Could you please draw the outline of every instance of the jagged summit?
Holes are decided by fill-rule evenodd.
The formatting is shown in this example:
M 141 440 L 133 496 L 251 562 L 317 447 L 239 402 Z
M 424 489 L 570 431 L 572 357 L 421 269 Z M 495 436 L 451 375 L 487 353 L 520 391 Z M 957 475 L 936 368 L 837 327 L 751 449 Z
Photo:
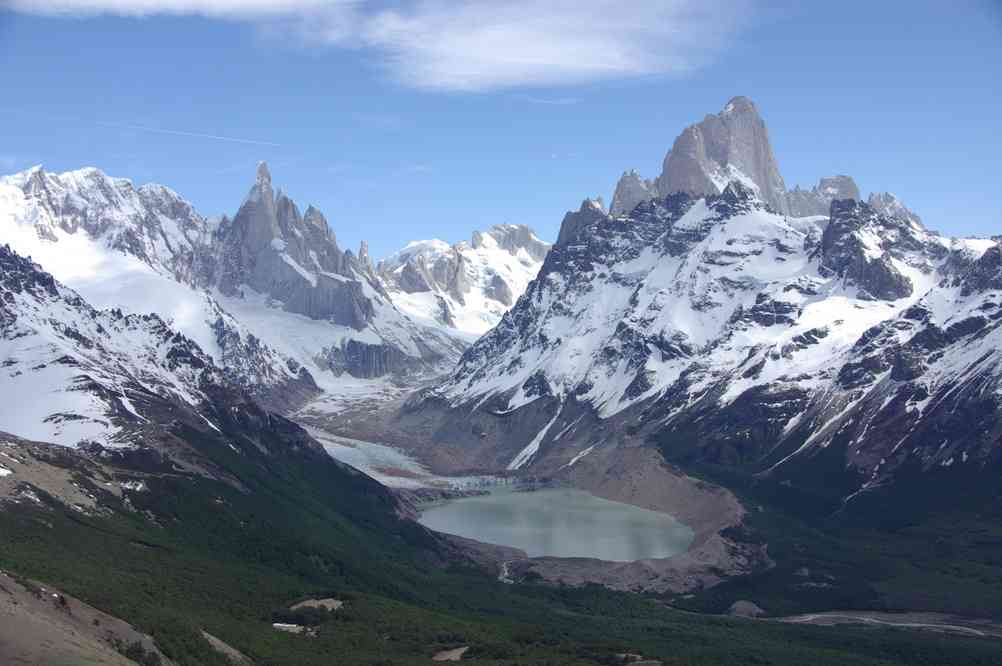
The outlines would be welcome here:
M 867 201 L 870 206 L 881 213 L 907 221 L 918 226 L 922 226 L 921 218 L 916 214 L 905 206 L 897 196 L 889 192 L 882 192 L 880 193 L 871 193 Z
M 792 217 L 801 217 L 827 215 L 833 201 L 850 199 L 857 200 L 861 199 L 859 188 L 851 176 L 843 175 L 837 175 L 821 178 L 816 186 L 809 190 L 804 190 L 797 186 L 787 194 L 788 212 Z
M 785 186 L 772 150 L 767 129 L 754 104 L 745 97 L 734 97 L 719 114 L 706 116 L 702 122 L 687 127 L 675 141 L 664 162 L 662 174 L 657 180 L 657 190 L 662 196 L 681 191 L 693 195 L 719 194 L 730 180 L 742 180 L 756 189 L 763 200 L 779 212 L 786 212 Z
M 452 245 L 440 240 L 415 241 L 379 263 L 377 270 L 380 278 L 394 302 L 406 312 L 416 317 L 471 336 L 479 335 L 492 327 L 523 292 L 538 271 L 551 246 L 540 240 L 527 225 L 500 224 L 483 231 L 474 231 L 469 242 L 460 242 Z
M 730 181 L 738 181 L 753 189 L 762 200 L 777 212 L 795 217 L 827 216 L 832 201 L 843 199 L 861 200 L 860 188 L 850 175 L 823 176 L 809 191 L 798 186 L 788 192 L 772 148 L 767 127 L 753 101 L 743 95 L 730 99 L 719 113 L 705 116 L 703 120 L 684 129 L 665 156 L 661 174 L 653 180 L 646 179 L 634 169 L 625 171 L 617 182 L 609 212 L 613 216 L 628 215 L 638 204 L 679 192 L 695 196 L 721 193 Z M 874 208 L 898 217 L 918 222 L 918 216 L 905 208 L 892 194 L 872 194 L 869 202 Z
M 723 114 L 752 113 L 758 115 L 758 111 L 756 106 L 748 97 L 742 96 L 735 96 L 728 101 L 721 113 Z
M 617 183 L 609 211 L 611 215 L 616 216 L 630 213 L 636 206 L 657 196 L 657 185 L 652 181 L 644 180 L 634 168 L 624 172 Z

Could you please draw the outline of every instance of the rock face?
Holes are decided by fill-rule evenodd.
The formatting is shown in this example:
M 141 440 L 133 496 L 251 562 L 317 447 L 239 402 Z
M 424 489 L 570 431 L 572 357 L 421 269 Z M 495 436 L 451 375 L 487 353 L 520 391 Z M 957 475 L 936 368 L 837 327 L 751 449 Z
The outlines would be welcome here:
M 471 241 L 451 245 L 439 240 L 413 242 L 378 265 L 377 273 L 391 299 L 403 310 L 415 318 L 472 336 L 482 334 L 497 323 L 505 311 L 511 307 L 537 273 L 550 246 L 537 238 L 528 226 L 510 225 L 495 225 L 484 232 L 474 231 Z
M 861 501 L 893 483 L 935 470 L 984 475 L 1002 462 L 1002 248 L 996 239 L 947 239 L 900 215 L 887 213 L 861 201 L 851 179 L 824 180 L 815 191 L 820 196 L 856 195 L 831 201 L 826 216 L 790 217 L 761 198 L 761 189 L 738 179 L 713 194 L 678 193 L 639 203 L 628 215 L 611 216 L 589 201 L 567 216 L 538 276 L 498 325 L 467 350 L 449 380 L 410 399 L 400 419 L 420 417 L 430 433 L 459 456 L 467 446 L 479 463 L 538 476 L 571 474 L 581 462 L 623 446 L 656 445 L 669 460 L 738 466 L 840 501 Z
M 174 321 L 236 381 L 273 409 L 289 409 L 321 389 L 338 390 L 337 376 L 346 373 L 359 378 L 439 372 L 453 362 L 467 343 L 457 335 L 412 320 L 391 302 L 363 244 L 358 255 L 341 249 L 323 214 L 311 205 L 303 214 L 289 196 L 274 190 L 268 166 L 260 164 L 252 188 L 233 219 L 206 220 L 176 193 L 159 185 L 133 186 L 129 180 L 110 178 L 94 168 L 54 175 L 39 168 L 0 179 L 0 227 L 16 249 L 40 256 L 64 280 L 101 306 L 136 311 L 153 310 Z M 83 260 L 91 272 L 72 269 Z
M 833 201 L 850 199 L 855 200 L 861 200 L 859 189 L 851 176 L 838 175 L 822 178 L 816 186 L 809 191 L 802 190 L 798 187 L 787 193 L 787 202 L 789 214 L 794 217 L 802 217 L 827 215 Z
M 677 192 L 683 192 L 693 195 L 720 194 L 729 181 L 738 180 L 756 189 L 761 199 L 778 212 L 787 212 L 786 188 L 773 152 L 766 127 L 754 104 L 746 97 L 734 97 L 719 114 L 706 116 L 702 122 L 687 127 L 676 140 L 664 161 L 662 173 L 657 180 L 657 192 L 663 196 Z

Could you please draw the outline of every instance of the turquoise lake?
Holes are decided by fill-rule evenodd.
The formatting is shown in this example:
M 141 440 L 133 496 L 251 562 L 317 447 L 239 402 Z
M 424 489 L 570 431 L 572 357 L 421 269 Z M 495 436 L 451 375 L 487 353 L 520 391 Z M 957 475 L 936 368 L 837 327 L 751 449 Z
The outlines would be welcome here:
M 451 500 L 430 505 L 420 516 L 419 522 L 434 530 L 490 543 L 520 548 L 530 556 L 583 557 L 619 562 L 668 557 L 686 550 L 693 538 L 693 531 L 670 515 L 600 498 L 580 490 L 564 488 L 531 491 L 497 490 L 487 495 Z

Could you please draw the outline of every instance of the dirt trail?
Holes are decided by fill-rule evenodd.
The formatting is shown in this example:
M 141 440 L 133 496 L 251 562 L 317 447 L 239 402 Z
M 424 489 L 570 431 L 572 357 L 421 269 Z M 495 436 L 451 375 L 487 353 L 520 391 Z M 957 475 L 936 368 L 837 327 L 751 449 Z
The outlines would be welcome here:
M 202 635 L 212 648 L 227 658 L 229 662 L 235 666 L 253 666 L 254 662 L 249 658 L 238 650 L 215 636 L 201 629 Z
M 911 612 L 907 613 L 895 613 L 871 611 L 839 611 L 833 612 L 814 613 L 774 619 L 782 622 L 798 624 L 809 624 L 823 626 L 832 626 L 840 624 L 865 624 L 933 631 L 978 637 L 1002 639 L 1002 624 L 986 620 L 934 613 Z
M 445 650 L 437 653 L 431 658 L 434 662 L 456 662 L 460 661 L 465 653 L 469 650 L 469 646 L 465 646 L 449 650 Z

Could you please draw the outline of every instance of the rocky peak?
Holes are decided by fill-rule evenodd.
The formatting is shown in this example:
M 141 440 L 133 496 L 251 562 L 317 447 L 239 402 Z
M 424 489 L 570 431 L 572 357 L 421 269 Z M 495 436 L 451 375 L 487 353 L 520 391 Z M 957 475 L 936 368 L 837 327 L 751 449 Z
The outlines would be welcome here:
M 577 212 L 567 212 L 562 221 L 556 244 L 560 246 L 565 245 L 575 238 L 580 230 L 597 221 L 608 216 L 602 206 L 592 199 L 585 199 Z
M 689 126 L 678 136 L 664 161 L 663 170 L 656 182 L 657 191 L 662 196 L 676 192 L 683 192 L 696 196 L 720 193 L 729 181 L 737 179 L 754 185 L 763 201 L 779 212 L 787 212 L 786 188 L 773 153 L 766 126 L 754 104 L 746 97 L 734 97 L 719 114 L 706 116 L 702 122 Z
M 889 192 L 882 192 L 880 193 L 871 193 L 868 199 L 868 204 L 875 210 L 882 214 L 899 219 L 904 220 L 914 225 L 921 227 L 922 223 L 921 218 L 905 206 L 897 196 Z
M 224 293 L 235 294 L 240 284 L 245 284 L 282 302 L 287 310 L 316 319 L 326 319 L 357 329 L 363 329 L 374 313 L 372 304 L 365 296 L 356 271 L 366 275 L 365 265 L 348 252 L 341 252 L 322 212 L 311 206 L 304 217 L 294 202 L 283 191 L 273 192 L 271 176 L 264 162 L 257 167 L 256 180 L 243 204 L 231 223 L 220 228 L 216 238 L 220 248 L 220 269 L 217 282 Z
M 611 216 L 618 216 L 630 213 L 636 206 L 657 196 L 657 189 L 654 182 L 643 179 L 637 171 L 632 169 L 623 173 L 617 184 L 609 211 Z
M 826 177 L 821 178 L 818 185 L 815 190 L 832 200 L 845 199 L 852 199 L 857 200 L 861 199 L 859 190 L 852 176 L 842 175 Z
M 34 263 L 30 257 L 23 257 L 14 252 L 8 244 L 0 246 L 0 290 L 8 294 L 31 293 L 37 297 L 52 296 L 57 296 L 56 284 L 52 276 L 42 271 L 41 267 Z M 13 298 L 2 298 L 0 302 L 0 331 L 13 322 L 13 318 L 8 321 L 4 321 L 5 308 L 8 300 L 12 302 Z
M 271 175 L 266 162 L 262 161 L 258 163 L 256 173 L 256 185 L 259 187 L 271 187 Z
M 375 266 L 369 252 L 369 247 L 367 241 L 361 239 L 358 256 L 358 259 L 363 269 L 368 273 L 375 273 Z

